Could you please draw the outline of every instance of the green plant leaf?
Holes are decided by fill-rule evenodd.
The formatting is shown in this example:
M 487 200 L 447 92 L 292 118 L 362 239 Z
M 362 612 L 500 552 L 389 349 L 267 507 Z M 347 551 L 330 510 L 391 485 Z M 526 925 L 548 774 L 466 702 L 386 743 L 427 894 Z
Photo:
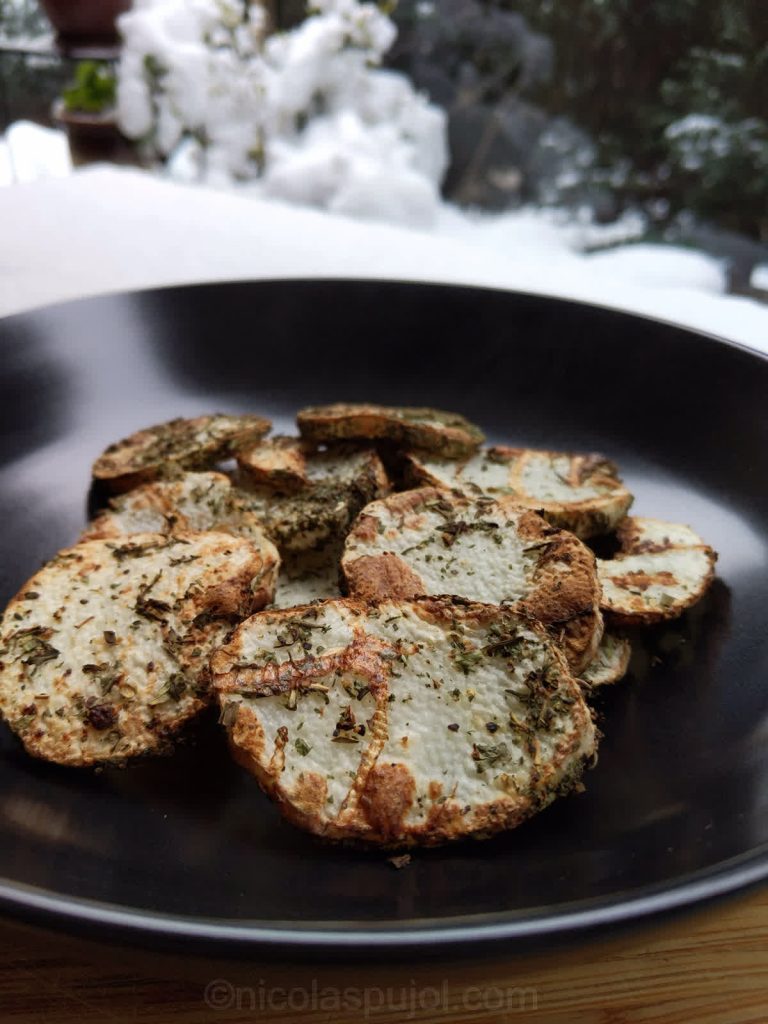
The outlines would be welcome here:
M 109 65 L 91 60 L 78 62 L 75 69 L 74 82 L 63 91 L 63 98 L 66 110 L 72 112 L 100 113 L 114 106 L 116 98 L 116 81 L 114 73 Z

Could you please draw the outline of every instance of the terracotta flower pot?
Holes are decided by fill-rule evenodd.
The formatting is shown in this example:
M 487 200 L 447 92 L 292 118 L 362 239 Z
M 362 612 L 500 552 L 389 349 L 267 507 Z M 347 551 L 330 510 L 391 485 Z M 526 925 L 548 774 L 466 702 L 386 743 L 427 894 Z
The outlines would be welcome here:
M 117 17 L 131 7 L 131 0 L 41 0 L 42 5 L 57 34 L 57 38 L 61 46 L 65 49 L 93 46 L 113 46 L 119 41 L 115 22 Z
M 68 111 L 60 99 L 53 104 L 52 113 L 54 121 L 66 131 L 72 162 L 75 167 L 100 162 L 107 162 L 124 165 L 141 166 L 140 155 L 135 145 L 123 136 L 119 130 L 114 110 L 109 110 L 102 113 L 86 113 L 79 111 Z

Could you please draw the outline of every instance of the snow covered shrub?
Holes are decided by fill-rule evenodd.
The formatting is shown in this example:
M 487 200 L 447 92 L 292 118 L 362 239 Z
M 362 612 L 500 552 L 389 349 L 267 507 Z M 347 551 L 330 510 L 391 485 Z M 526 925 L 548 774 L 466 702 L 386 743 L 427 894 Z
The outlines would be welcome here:
M 669 125 L 664 132 L 669 146 L 669 162 L 686 206 L 699 212 L 706 217 L 716 218 L 734 227 L 748 230 L 756 221 L 755 212 L 762 209 L 761 232 L 764 240 L 768 240 L 768 214 L 765 207 L 768 177 L 768 122 L 753 117 L 731 122 L 706 114 L 689 114 Z
M 417 92 L 405 76 L 378 66 L 397 34 L 393 22 L 377 5 L 356 0 L 316 0 L 305 21 L 289 31 L 267 35 L 263 7 L 247 0 L 135 0 L 134 9 L 120 20 L 124 47 L 119 69 L 118 109 L 122 128 L 129 137 L 140 139 L 168 160 L 169 172 L 219 185 L 255 181 L 259 193 L 351 214 L 428 225 L 438 207 L 440 182 L 447 163 L 444 114 Z

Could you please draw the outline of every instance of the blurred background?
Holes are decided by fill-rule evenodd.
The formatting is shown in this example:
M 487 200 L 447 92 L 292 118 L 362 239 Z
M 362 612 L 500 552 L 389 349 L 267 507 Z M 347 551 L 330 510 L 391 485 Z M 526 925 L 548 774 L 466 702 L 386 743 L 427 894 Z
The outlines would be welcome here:
M 321 208 L 343 216 L 383 221 L 465 237 L 472 232 L 490 245 L 524 247 L 544 237 L 585 253 L 631 246 L 636 254 L 665 246 L 702 255 L 717 266 L 722 290 L 764 302 L 768 297 L 768 4 L 763 0 L 390 0 L 376 5 L 345 0 L 319 0 L 308 8 L 299 0 L 63 0 L 0 0 L 0 185 L 70 174 L 73 167 L 97 161 L 134 165 L 163 178 Z

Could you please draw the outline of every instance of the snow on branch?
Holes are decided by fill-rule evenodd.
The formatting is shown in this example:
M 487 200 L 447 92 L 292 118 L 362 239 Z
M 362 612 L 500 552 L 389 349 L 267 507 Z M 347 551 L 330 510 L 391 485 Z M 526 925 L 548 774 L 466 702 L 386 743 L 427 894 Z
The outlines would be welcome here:
M 380 6 L 355 0 L 315 0 L 304 22 L 287 32 L 267 34 L 264 8 L 247 0 L 135 0 L 133 9 L 119 20 L 124 46 L 119 69 L 118 109 L 121 127 L 129 137 L 142 140 L 166 161 L 171 175 L 218 185 L 251 182 L 258 193 L 353 215 L 424 225 L 433 220 L 439 205 L 439 186 L 447 164 L 445 114 L 419 94 L 405 76 L 378 66 L 397 35 L 394 23 Z

